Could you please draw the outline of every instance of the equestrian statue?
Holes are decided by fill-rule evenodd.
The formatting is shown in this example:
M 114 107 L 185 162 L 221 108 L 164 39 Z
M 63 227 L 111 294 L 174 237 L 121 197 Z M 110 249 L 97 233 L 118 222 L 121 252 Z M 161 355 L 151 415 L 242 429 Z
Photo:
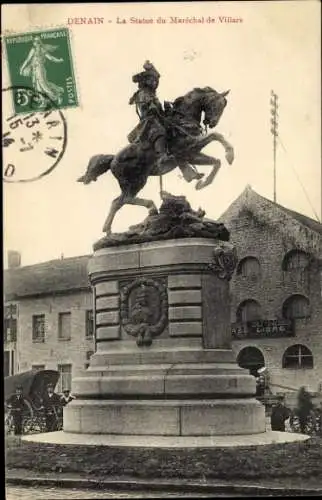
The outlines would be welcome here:
M 113 200 L 103 230 L 107 235 L 111 234 L 113 220 L 119 209 L 126 204 L 145 206 L 151 216 L 158 213 L 157 207 L 152 200 L 144 199 L 137 196 L 147 183 L 149 176 L 160 176 L 160 194 L 162 199 L 168 195 L 162 188 L 162 176 L 178 167 L 187 182 L 196 181 L 196 189 L 201 189 L 211 184 L 221 165 L 220 160 L 200 152 L 203 148 L 213 141 L 219 141 L 225 149 L 226 160 L 230 165 L 234 159 L 234 150 L 221 134 L 215 132 L 207 133 L 207 129 L 216 127 L 227 104 L 228 91 L 220 93 L 210 87 L 196 88 L 171 102 L 165 101 L 163 107 L 156 94 L 161 76 L 152 63 L 146 61 L 141 72 L 133 76 L 132 81 L 138 85 L 138 89 L 130 99 L 129 104 L 134 105 L 140 121 L 128 136 L 129 144 L 115 155 L 99 154 L 91 158 L 85 174 L 77 180 L 87 185 L 107 171 L 111 171 L 121 187 L 121 195 Z M 197 171 L 196 165 L 207 165 L 213 167 L 207 177 Z

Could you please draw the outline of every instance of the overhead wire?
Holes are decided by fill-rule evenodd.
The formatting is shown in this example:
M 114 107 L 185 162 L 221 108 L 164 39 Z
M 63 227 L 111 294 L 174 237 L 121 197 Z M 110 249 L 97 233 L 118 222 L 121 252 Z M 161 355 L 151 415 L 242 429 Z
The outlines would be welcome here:
M 321 220 L 317 214 L 308 194 L 296 170 L 292 163 L 289 160 L 288 162 L 296 177 L 301 187 L 308 202 L 317 221 L 321 222 Z M 283 142 L 278 134 L 277 139 L 285 153 L 287 156 L 287 151 L 285 146 L 284 146 Z

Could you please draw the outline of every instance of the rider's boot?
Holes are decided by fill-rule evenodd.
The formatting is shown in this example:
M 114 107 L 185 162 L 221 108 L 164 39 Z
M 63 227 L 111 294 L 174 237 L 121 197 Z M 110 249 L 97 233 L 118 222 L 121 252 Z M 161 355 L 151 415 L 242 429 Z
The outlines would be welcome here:
M 191 182 L 193 180 L 199 180 L 203 178 L 204 174 L 203 173 L 199 173 L 196 168 L 188 163 L 183 163 L 185 164 L 180 164 L 179 167 L 184 178 L 187 182 Z

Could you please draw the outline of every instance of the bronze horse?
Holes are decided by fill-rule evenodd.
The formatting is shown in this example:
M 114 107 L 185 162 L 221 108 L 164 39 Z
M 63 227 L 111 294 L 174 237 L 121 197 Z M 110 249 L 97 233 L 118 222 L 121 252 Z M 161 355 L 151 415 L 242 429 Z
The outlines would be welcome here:
M 154 149 L 151 145 L 139 142 L 128 145 L 115 155 L 98 155 L 91 157 L 86 173 L 77 180 L 86 184 L 97 180 L 97 177 L 110 170 L 119 183 L 122 194 L 113 201 L 102 231 L 110 235 L 113 221 L 118 210 L 125 204 L 137 205 L 146 207 L 151 215 L 158 212 L 154 201 L 137 197 L 138 192 L 146 185 L 149 176 L 158 176 L 168 173 L 178 166 L 193 165 L 208 165 L 213 167 L 206 179 L 197 181 L 196 189 L 201 189 L 212 182 L 221 165 L 221 161 L 211 156 L 201 153 L 202 149 L 212 141 L 219 141 L 225 149 L 226 159 L 229 164 L 233 163 L 234 155 L 232 146 L 226 141 L 222 135 L 214 132 L 204 136 L 201 121 L 204 112 L 203 124 L 207 127 L 213 128 L 217 125 L 227 104 L 226 96 L 229 91 L 221 94 L 209 87 L 195 88 L 184 96 L 178 98 L 172 103 L 166 103 L 164 118 L 169 135 L 169 151 L 175 158 L 175 163 L 166 164 L 160 171 Z

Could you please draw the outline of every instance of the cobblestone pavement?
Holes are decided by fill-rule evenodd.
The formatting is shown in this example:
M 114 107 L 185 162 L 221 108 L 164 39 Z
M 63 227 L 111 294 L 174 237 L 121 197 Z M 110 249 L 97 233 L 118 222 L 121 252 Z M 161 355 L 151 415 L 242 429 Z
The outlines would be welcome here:
M 6 488 L 6 500 L 65 500 L 76 499 L 80 500 L 85 499 L 106 499 L 113 498 L 117 499 L 148 498 L 196 498 L 196 493 L 185 493 L 181 492 L 175 493 L 171 493 L 162 491 L 160 493 L 144 491 L 143 492 L 107 491 L 88 490 L 84 489 L 80 490 L 73 488 L 62 488 L 64 489 L 56 488 L 37 487 L 15 486 L 8 485 Z M 214 495 L 210 493 L 198 493 L 197 498 L 214 498 Z M 215 497 L 248 496 L 250 495 L 233 495 L 221 493 L 216 493 Z

